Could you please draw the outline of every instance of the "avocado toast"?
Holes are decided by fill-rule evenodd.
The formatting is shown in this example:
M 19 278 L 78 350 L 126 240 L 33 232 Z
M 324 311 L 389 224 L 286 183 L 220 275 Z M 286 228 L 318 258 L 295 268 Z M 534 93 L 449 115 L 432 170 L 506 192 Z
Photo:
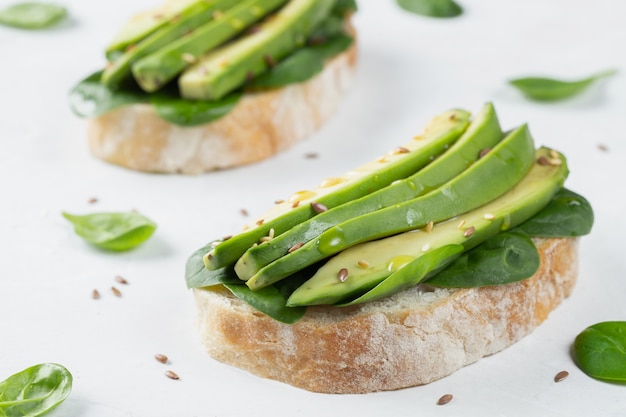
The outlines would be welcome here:
M 131 19 L 106 49 L 107 66 L 83 80 L 71 90 L 70 101 L 75 114 L 88 118 L 88 134 L 90 150 L 95 156 L 118 165 L 142 171 L 193 174 L 255 162 L 280 152 L 316 131 L 335 112 L 341 98 L 352 84 L 356 65 L 356 44 L 350 18 L 356 10 L 356 2 L 349 0 L 245 0 L 176 0 Z
M 187 264 L 187 285 L 194 289 L 203 341 L 209 353 L 217 359 L 261 375 L 314 391 L 337 393 L 357 393 L 396 389 L 431 382 L 519 340 L 533 330 L 571 292 L 577 275 L 577 238 L 590 232 L 594 216 L 587 200 L 563 187 L 569 172 L 565 157 L 556 150 L 536 146 L 527 125 L 502 132 L 492 105 L 488 104 L 472 119 L 460 109 L 435 117 L 423 134 L 384 156 L 316 188 L 301 191 L 255 220 L 230 239 L 211 242 L 191 256 Z M 442 150 L 432 145 L 448 139 Z

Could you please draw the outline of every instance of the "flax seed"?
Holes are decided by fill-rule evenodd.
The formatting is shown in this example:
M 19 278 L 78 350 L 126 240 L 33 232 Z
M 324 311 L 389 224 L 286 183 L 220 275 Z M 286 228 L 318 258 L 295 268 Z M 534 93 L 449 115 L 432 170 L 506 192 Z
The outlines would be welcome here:
M 438 402 L 437 400 L 437 405 L 443 405 L 447 404 L 451 402 L 453 398 L 453 395 L 451 394 L 446 394 L 439 398 Z
M 157 354 L 153 356 L 157 361 L 164 364 L 168 362 L 168 358 L 166 355 L 162 354 Z

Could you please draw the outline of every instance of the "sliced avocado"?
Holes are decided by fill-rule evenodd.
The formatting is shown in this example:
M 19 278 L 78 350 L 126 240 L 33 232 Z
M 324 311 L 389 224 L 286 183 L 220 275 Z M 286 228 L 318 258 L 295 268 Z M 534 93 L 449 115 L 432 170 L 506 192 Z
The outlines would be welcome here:
M 505 193 L 525 176 L 533 163 L 535 151 L 533 141 L 527 126 L 524 125 L 511 133 L 482 158 L 456 177 L 437 189 L 420 197 L 399 204 L 357 217 L 327 229 L 316 238 L 264 267 L 245 283 L 252 289 L 262 288 L 287 277 L 302 268 L 313 264 L 357 244 L 424 227 L 430 222 L 440 222 L 485 204 Z
M 177 15 L 183 13 L 189 8 L 206 1 L 202 0 L 170 0 L 159 7 L 133 16 L 122 28 L 117 34 L 113 40 L 106 48 L 106 57 L 111 61 L 125 52 L 127 48 L 135 44 L 160 28 Z
M 210 21 L 221 13 L 237 4 L 238 0 L 215 0 L 198 2 L 188 7 L 161 25 L 158 29 L 129 48 L 106 68 L 102 75 L 102 83 L 109 87 L 115 87 L 130 76 L 132 64 L 141 58 L 156 51 L 174 41 L 182 37 L 188 36 L 199 27 Z
M 335 0 L 291 0 L 288 4 L 261 25 L 256 33 L 243 37 L 202 57 L 197 63 L 183 72 L 179 80 L 179 88 L 184 98 L 202 100 L 217 100 L 245 83 L 246 80 L 265 71 L 278 61 L 303 44 L 314 28 L 328 16 L 335 4 Z
M 247 227 L 245 231 L 220 243 L 204 257 L 204 261 L 208 269 L 217 269 L 234 264 L 241 255 L 249 248 L 271 233 L 277 236 L 317 214 L 311 203 L 317 203 L 328 208 L 332 208 L 382 188 L 399 179 L 407 177 L 426 165 L 460 137 L 469 125 L 470 114 L 462 110 L 451 110 L 435 117 L 428 124 L 423 133 L 384 157 L 366 164 L 339 177 L 326 179 L 315 189 L 299 191 L 287 200 L 275 206 Z
M 188 35 L 176 40 L 153 53 L 138 60 L 132 67 L 132 73 L 143 90 L 150 92 L 155 91 L 195 62 L 198 57 L 222 44 L 247 28 L 251 25 L 287 2 L 287 0 L 246 0 L 227 10 L 219 17 L 203 25 Z
M 329 228 L 350 219 L 418 197 L 439 187 L 459 174 L 478 159 L 481 154 L 497 144 L 503 135 L 498 119 L 492 104 L 488 103 L 482 109 L 459 140 L 440 156 L 426 167 L 405 179 L 399 180 L 377 191 L 318 214 L 309 220 L 296 225 L 286 232 L 261 244 L 248 249 L 236 263 L 235 271 L 242 280 L 247 280 L 262 268 L 285 254 L 295 245 L 307 242 L 316 237 Z

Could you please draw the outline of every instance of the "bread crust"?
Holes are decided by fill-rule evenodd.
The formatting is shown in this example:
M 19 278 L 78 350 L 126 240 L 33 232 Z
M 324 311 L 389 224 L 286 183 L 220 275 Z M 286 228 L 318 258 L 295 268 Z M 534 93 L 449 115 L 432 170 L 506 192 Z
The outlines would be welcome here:
M 193 290 L 197 306 L 199 331 L 206 349 L 213 358 L 263 377 L 273 379 L 315 392 L 332 393 L 363 393 L 404 388 L 428 383 L 446 376 L 484 356 L 497 352 L 518 341 L 544 321 L 552 310 L 571 294 L 576 281 L 578 270 L 578 238 L 534 239 L 540 254 L 540 267 L 533 277 L 517 283 L 476 289 L 437 289 L 422 285 L 384 299 L 348 308 L 310 307 L 302 320 L 292 325 L 277 322 L 240 301 L 221 287 Z
M 172 124 L 161 118 L 150 104 L 136 104 L 118 108 L 88 121 L 88 139 L 90 152 L 102 160 L 134 170 L 163 173 L 198 174 L 209 171 L 234 167 L 260 161 L 288 148 L 318 130 L 335 111 L 344 95 L 353 84 L 356 72 L 357 50 L 356 41 L 350 48 L 328 61 L 320 74 L 305 82 L 267 91 L 246 94 L 232 111 L 223 117 L 209 124 L 192 127 L 183 127 Z

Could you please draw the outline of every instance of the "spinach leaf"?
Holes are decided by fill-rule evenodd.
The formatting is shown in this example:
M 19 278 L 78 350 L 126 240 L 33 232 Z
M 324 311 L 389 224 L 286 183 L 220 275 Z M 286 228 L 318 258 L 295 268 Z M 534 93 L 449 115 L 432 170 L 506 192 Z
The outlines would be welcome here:
M 242 282 L 242 284 L 224 284 L 236 297 L 247 303 L 259 311 L 273 318 L 278 321 L 289 324 L 295 323 L 304 316 L 307 307 L 286 307 L 287 297 L 275 286 L 269 286 L 259 290 L 253 291 Z
M 269 71 L 259 76 L 247 84 L 247 87 L 251 89 L 270 88 L 275 88 L 305 81 L 312 78 L 323 70 L 325 61 L 349 48 L 353 42 L 352 38 L 343 34 L 334 37 L 326 42 L 318 45 L 313 45 L 300 49 L 281 61 L 273 68 Z
M 566 99 L 579 94 L 599 79 L 607 77 L 616 73 L 616 70 L 608 70 L 580 80 L 574 81 L 564 81 L 552 78 L 530 77 L 514 79 L 509 81 L 510 84 L 518 89 L 526 96 L 531 99 L 539 101 L 553 101 Z
M 115 109 L 123 106 L 140 103 L 145 103 L 149 101 L 149 96 L 140 90 L 138 86 L 127 85 L 122 88 L 115 90 L 107 87 L 100 82 L 102 71 L 98 71 L 90 75 L 75 86 L 70 92 L 69 97 L 70 107 L 77 116 L 82 117 L 96 117 Z
M 331 13 L 334 15 L 343 17 L 348 13 L 357 11 L 358 7 L 355 0 L 337 0 L 333 8 Z
M 215 270 L 210 270 L 205 267 L 203 259 L 204 255 L 211 251 L 216 240 L 195 251 L 188 259 L 186 263 L 185 276 L 188 288 L 199 288 L 228 283 L 234 284 L 243 283 L 236 275 L 232 267 L 226 267 Z
M 63 212 L 63 216 L 74 225 L 75 233 L 90 243 L 101 248 L 114 251 L 123 251 L 131 249 L 139 245 L 148 239 L 153 233 L 156 228 L 156 224 L 144 216 L 136 212 L 114 213 L 97 213 L 86 215 L 74 215 Z
M 50 363 L 45 363 L 30 367 L 9 377 L 0 383 L 0 416 L 33 417 L 42 415 L 52 410 L 65 400 L 71 391 L 73 378 L 69 371 L 61 365 Z
M 458 288 L 468 288 L 500 285 L 519 281 L 530 277 L 539 269 L 540 260 L 538 252 L 531 239 L 523 233 L 518 231 L 505 232 L 488 239 L 473 249 L 465 253 L 453 262 L 445 269 L 434 277 L 428 280 L 428 284 L 441 287 Z
M 573 348 L 573 357 L 575 362 L 583 372 L 590 376 L 601 380 L 613 382 L 626 383 L 626 322 L 620 321 L 612 321 L 594 324 L 583 331 L 576 337 Z
M 194 126 L 208 123 L 217 120 L 231 111 L 238 103 L 242 95 L 240 92 L 232 93 L 222 99 L 215 101 L 200 101 L 183 99 L 180 96 L 168 94 L 163 92 L 158 92 L 150 95 L 150 102 L 154 107 L 160 117 L 174 124 L 182 126 Z
M 548 205 L 537 214 L 516 228 L 516 230 L 520 230 L 533 237 L 567 237 L 582 236 L 590 233 L 594 220 L 593 210 L 590 204 L 585 198 L 574 192 L 564 188 L 559 190 Z
M 461 15 L 463 11 L 462 7 L 460 6 L 452 0 L 396 0 L 398 5 L 403 9 L 409 12 L 430 17 L 445 18 L 455 17 Z
M 26 2 L 12 5 L 0 11 L 0 24 L 25 29 L 41 29 L 49 27 L 57 23 L 66 16 L 67 10 L 63 7 L 54 4 L 34 2 Z

